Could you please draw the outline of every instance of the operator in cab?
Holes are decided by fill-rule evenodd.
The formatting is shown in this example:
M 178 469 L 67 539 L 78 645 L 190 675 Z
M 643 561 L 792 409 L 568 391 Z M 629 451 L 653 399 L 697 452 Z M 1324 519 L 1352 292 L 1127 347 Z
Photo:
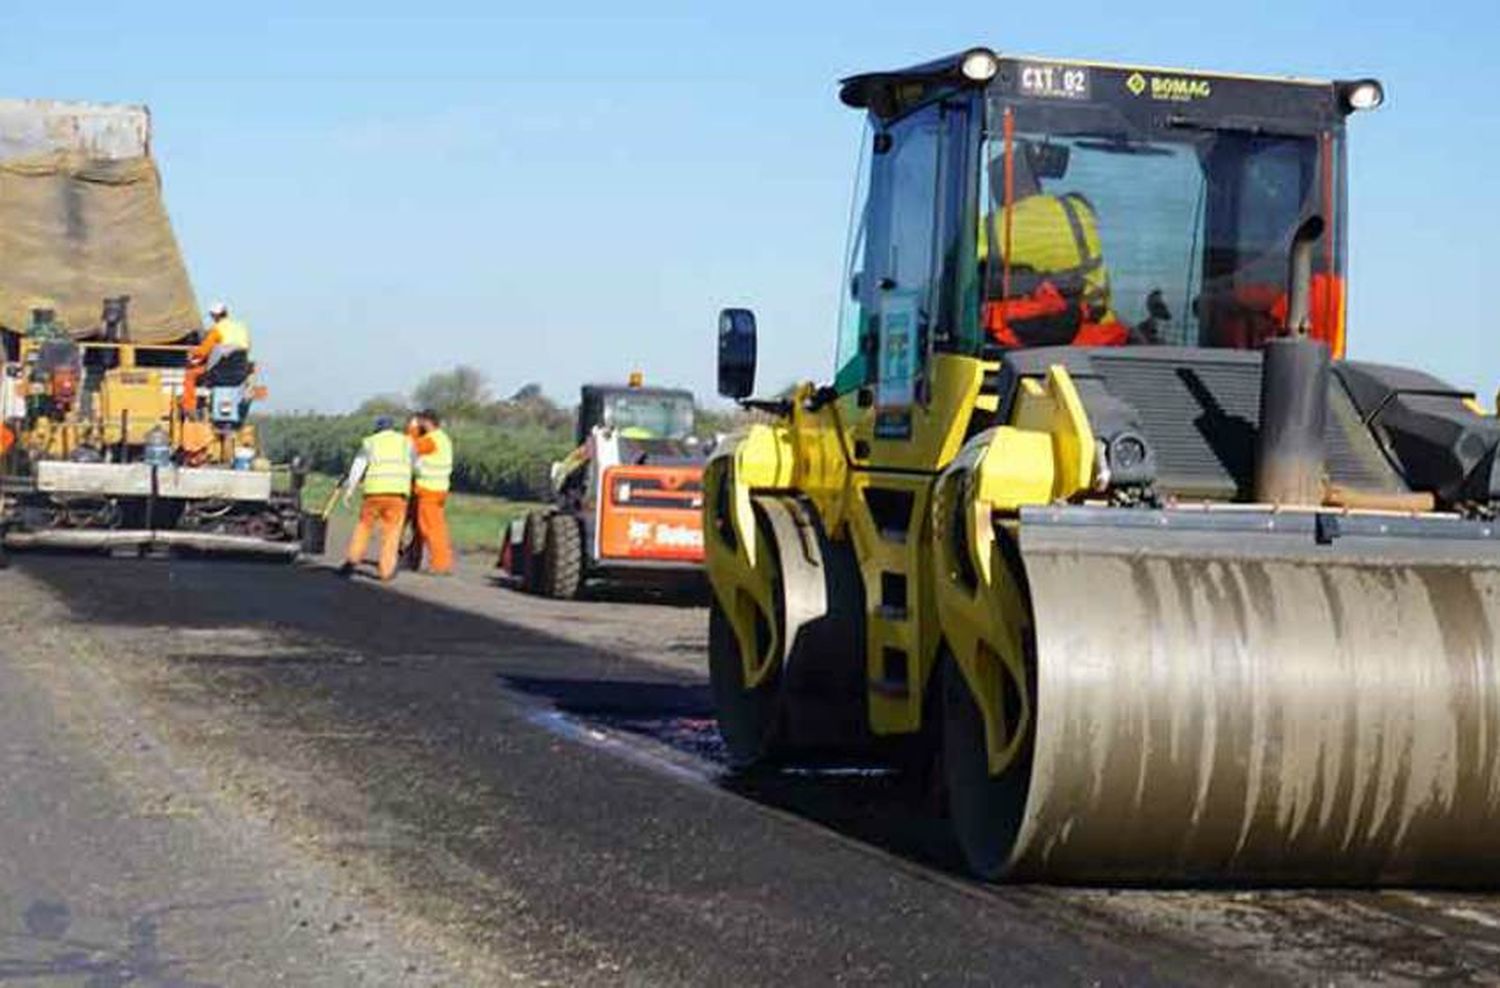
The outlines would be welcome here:
M 1067 166 L 1067 148 L 1021 140 L 1010 155 L 990 162 L 991 197 L 1002 205 L 983 216 L 978 235 L 978 258 L 985 280 L 984 324 L 992 340 L 1005 347 L 1061 345 L 1116 346 L 1130 342 L 1131 333 L 1111 309 L 1109 272 L 1104 262 L 1097 215 L 1091 202 L 1079 192 L 1052 194 L 1043 190 L 1040 177 L 1061 177 Z
M 216 301 L 209 309 L 210 326 L 203 338 L 189 355 L 189 364 L 184 377 L 181 405 L 185 414 L 194 414 L 197 410 L 197 388 L 200 383 L 211 385 L 215 383 L 215 371 L 228 362 L 247 367 L 250 347 L 250 331 L 246 324 L 231 317 L 227 305 Z

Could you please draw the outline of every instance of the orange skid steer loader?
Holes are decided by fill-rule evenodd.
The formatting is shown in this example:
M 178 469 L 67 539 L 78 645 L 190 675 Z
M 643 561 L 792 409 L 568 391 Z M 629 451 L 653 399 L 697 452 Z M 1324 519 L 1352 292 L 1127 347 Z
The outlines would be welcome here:
M 552 467 L 553 505 L 512 521 L 504 534 L 498 566 L 514 584 L 530 592 L 563 599 L 577 598 L 590 581 L 669 588 L 701 584 L 702 539 L 702 467 L 711 446 L 694 435 L 694 399 L 686 390 L 642 387 L 634 377 L 630 385 L 587 385 L 582 388 L 576 432 L 578 447 Z

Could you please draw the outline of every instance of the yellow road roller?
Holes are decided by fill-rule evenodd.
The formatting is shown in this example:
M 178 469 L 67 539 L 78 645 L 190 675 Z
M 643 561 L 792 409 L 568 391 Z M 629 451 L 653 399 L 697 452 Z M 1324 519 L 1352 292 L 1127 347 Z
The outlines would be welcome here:
M 984 878 L 1128 883 L 1485 884 L 1500 874 L 1500 462 L 1500 425 L 1465 392 L 1420 371 L 1346 359 L 1346 123 L 1384 100 L 1378 81 L 1269 78 L 1002 55 L 980 47 L 919 66 L 847 78 L 839 95 L 866 120 L 832 375 L 775 400 L 753 399 L 756 328 L 749 309 L 725 309 L 718 322 L 719 390 L 765 414 L 713 454 L 705 475 L 705 555 L 713 591 L 709 649 L 713 695 L 730 758 L 738 768 L 850 755 L 892 757 L 936 774 L 964 860 Z

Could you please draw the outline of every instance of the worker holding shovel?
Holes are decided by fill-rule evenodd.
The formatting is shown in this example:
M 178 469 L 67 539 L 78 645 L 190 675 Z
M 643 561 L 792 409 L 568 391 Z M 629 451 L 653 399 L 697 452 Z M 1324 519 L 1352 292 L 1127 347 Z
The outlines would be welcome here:
M 358 521 L 350 541 L 345 563 L 340 569 L 341 575 L 350 576 L 362 561 L 376 525 L 381 527 L 378 572 L 381 580 L 389 581 L 396 573 L 402 531 L 405 523 L 416 450 L 410 438 L 395 428 L 393 420 L 388 416 L 379 416 L 375 422 L 375 431 L 364 439 L 343 485 L 345 505 L 350 503 L 355 486 L 359 484 L 363 496 Z

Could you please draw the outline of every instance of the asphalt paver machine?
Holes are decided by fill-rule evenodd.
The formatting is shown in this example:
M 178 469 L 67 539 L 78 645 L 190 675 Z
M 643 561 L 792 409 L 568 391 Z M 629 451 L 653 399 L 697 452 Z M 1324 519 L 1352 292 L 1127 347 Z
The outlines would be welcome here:
M 0 543 L 11 548 L 42 546 L 131 551 L 179 549 L 296 556 L 301 541 L 300 471 L 291 471 L 282 482 L 261 452 L 249 411 L 263 392 L 248 354 L 238 350 L 210 368 L 192 408 L 181 397 L 202 322 L 163 201 L 150 145 L 150 115 L 143 107 L 40 101 L 0 101 Z

